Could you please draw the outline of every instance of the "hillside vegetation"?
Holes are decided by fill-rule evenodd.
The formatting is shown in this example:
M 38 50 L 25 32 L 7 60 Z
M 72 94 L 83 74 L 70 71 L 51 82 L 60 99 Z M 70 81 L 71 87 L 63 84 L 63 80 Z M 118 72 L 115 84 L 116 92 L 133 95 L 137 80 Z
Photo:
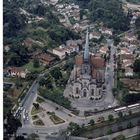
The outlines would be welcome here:
M 62 25 L 59 21 L 59 20 L 52 12 L 54 8 L 53 6 L 48 6 L 43 4 L 36 0 L 34 2 L 33 0 L 29 1 L 25 0 L 26 1 L 16 0 L 10 0 L 12 1 L 5 0 L 4 3 L 4 44 L 11 43 L 17 44 L 18 43 L 25 39 L 25 38 L 30 37 L 39 41 L 43 42 L 45 45 L 50 47 L 50 44 L 53 44 L 57 46 L 64 42 L 68 39 L 79 38 L 79 36 Z M 24 13 L 20 11 L 22 10 L 20 9 L 24 10 Z
M 62 25 L 57 17 L 53 12 L 54 11 L 54 7 L 52 5 L 48 6 L 43 4 L 38 0 L 30 0 L 32 1 L 26 0 L 5 0 L 4 3 L 3 8 L 4 6 L 3 13 L 4 19 L 3 23 L 4 27 L 4 46 L 9 44 L 10 48 L 10 52 L 4 52 L 4 66 L 10 65 L 13 66 L 22 66 L 29 62 L 30 56 L 29 54 L 38 48 L 43 50 L 47 50 L 48 48 L 52 48 L 57 47 L 62 44 L 67 40 L 72 39 L 78 39 L 79 35 L 67 28 Z M 28 45 L 22 43 L 25 39 L 30 38 L 35 42 L 39 42 L 38 44 L 36 43 L 29 47 Z
M 99 22 L 103 22 L 107 27 L 115 29 L 117 31 L 125 31 L 129 29 L 130 19 L 130 15 L 126 13 L 124 13 L 122 2 L 119 0 L 72 0 L 70 1 L 74 1 L 78 4 L 83 8 L 89 9 L 90 15 L 90 20 L 94 22 L 96 21 Z
M 118 0 L 99 0 L 101 1 L 97 0 L 91 0 L 89 3 L 89 8 L 91 12 L 91 19 L 94 21 L 99 20 L 97 21 L 102 21 L 105 25 L 111 28 L 115 28 L 113 29 L 118 30 L 125 31 L 129 29 L 129 16 L 124 13 L 124 11 L 122 7 L 122 3 Z

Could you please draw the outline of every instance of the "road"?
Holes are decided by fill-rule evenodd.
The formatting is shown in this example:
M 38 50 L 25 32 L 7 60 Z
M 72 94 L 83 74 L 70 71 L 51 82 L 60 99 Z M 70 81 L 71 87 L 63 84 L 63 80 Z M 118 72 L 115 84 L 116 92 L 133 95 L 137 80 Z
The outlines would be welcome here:
M 113 96 L 112 91 L 112 90 L 114 87 L 114 63 L 115 65 L 114 58 L 114 54 L 116 54 L 116 49 L 114 45 L 112 44 L 114 43 L 113 40 L 108 40 L 110 39 L 106 40 L 110 43 L 107 44 L 110 44 L 111 48 L 110 46 L 110 58 L 108 63 L 106 67 L 105 77 L 106 85 L 106 93 L 105 91 L 106 95 L 105 102 L 109 103 L 110 106 L 116 106 L 117 104 L 117 102 Z
M 39 74 L 37 78 L 33 83 L 30 88 L 21 102 L 21 104 L 23 107 L 28 113 L 28 114 L 32 113 L 31 112 L 32 105 L 37 96 L 38 88 L 39 86 L 38 81 L 47 73 L 52 69 L 55 67 L 59 67 L 60 64 L 63 65 L 67 62 L 65 61 L 68 61 L 72 59 L 72 58 L 67 59 L 69 60 L 64 60 L 55 64 L 51 67 L 45 72 L 41 74 Z M 31 121 L 30 114 L 28 117 L 29 119 L 28 120 L 23 118 L 24 114 L 23 113 L 25 112 L 22 112 L 21 115 L 21 119 L 22 125 L 30 126 L 31 125 Z
M 18 135 L 22 135 L 24 133 L 29 134 L 34 133 L 38 133 L 39 135 L 44 134 L 49 134 L 49 135 L 53 133 L 62 131 L 66 129 L 69 123 L 70 122 L 74 122 L 80 125 L 84 124 L 87 125 L 88 125 L 88 124 L 91 119 L 95 119 L 94 120 L 96 124 L 98 122 L 98 118 L 102 116 L 103 116 L 105 120 L 108 120 L 108 115 L 111 114 L 116 118 L 118 117 L 118 113 L 114 112 L 114 110 L 112 109 L 95 114 L 92 116 L 85 117 L 81 117 L 73 115 L 71 115 L 73 117 L 70 117 L 70 116 L 71 112 L 69 110 L 65 109 L 62 108 L 58 105 L 50 101 L 46 100 L 45 101 L 45 102 L 40 105 L 43 106 L 46 110 L 51 112 L 54 111 L 55 111 L 55 114 L 65 120 L 65 123 L 57 125 L 46 126 L 40 127 L 30 126 L 32 125 L 28 126 L 24 125 L 23 127 L 18 129 L 17 134 Z M 139 111 L 140 108 L 137 108 L 132 111 L 132 113 L 140 112 Z M 60 110 L 56 110 L 56 106 L 57 107 L 61 108 Z M 124 114 L 128 114 L 128 112 L 124 112 Z
M 31 107 L 35 98 L 37 95 L 38 84 L 37 80 L 35 80 L 30 88 L 26 94 L 25 97 L 21 102 L 22 105 L 25 110 L 29 113 L 30 113 Z M 30 114 L 29 116 L 29 120 L 27 120 L 23 119 L 23 113 L 25 112 L 22 112 L 21 118 L 23 126 L 24 125 L 28 125 L 30 122 Z
M 57 105 L 54 103 L 45 99 L 46 102 L 42 103 L 41 105 L 48 111 L 54 111 L 56 115 L 57 115 L 66 121 L 65 122 L 65 123 L 57 125 L 45 126 L 38 127 L 30 125 L 30 118 L 29 121 L 24 121 L 22 128 L 19 128 L 17 132 L 17 135 L 21 135 L 24 133 L 29 134 L 36 133 L 41 135 L 42 134 L 49 134 L 62 131 L 66 129 L 69 124 L 69 122 L 74 122 L 80 125 L 84 124 L 87 125 L 92 118 L 97 124 L 99 117 L 103 116 L 105 120 L 108 120 L 108 115 L 111 114 L 116 118 L 118 117 L 118 113 L 114 112 L 114 109 L 112 109 L 98 113 L 94 114 L 93 116 L 83 117 L 76 116 L 72 114 L 72 116 L 70 116 L 71 112 L 58 105 Z M 109 75 L 108 80 L 109 83 L 107 89 L 107 97 L 108 95 L 111 101 L 112 101 L 113 96 L 112 95 L 112 88 L 114 85 L 114 58 L 113 56 L 115 52 L 115 48 L 112 44 L 111 51 L 110 60 L 109 62 L 110 68 L 108 72 Z M 31 107 L 35 97 L 36 97 L 37 93 L 37 89 L 38 85 L 37 80 L 35 80 L 28 92 L 23 101 L 23 106 L 28 110 L 30 110 L 30 106 Z M 137 108 L 133 110 L 132 113 L 139 112 L 139 108 Z M 57 107 L 61 108 L 61 110 L 56 110 L 56 106 Z M 128 112 L 124 112 L 124 114 L 128 114 Z M 60 65 L 58 64 L 53 67 Z M 39 76 L 43 76 L 43 74 Z M 112 104 L 114 101 L 113 99 L 113 101 Z

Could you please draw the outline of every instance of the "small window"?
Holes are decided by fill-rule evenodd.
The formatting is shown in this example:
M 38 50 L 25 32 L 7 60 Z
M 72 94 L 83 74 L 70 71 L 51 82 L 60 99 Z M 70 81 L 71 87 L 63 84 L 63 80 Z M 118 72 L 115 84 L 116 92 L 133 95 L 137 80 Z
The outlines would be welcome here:
M 78 86 L 76 89 L 76 94 L 80 93 L 79 92 Z
M 101 90 L 99 90 L 99 95 L 101 95 Z
M 83 96 L 86 97 L 87 95 L 87 93 L 85 89 L 84 90 Z
M 94 96 L 94 89 L 91 90 L 91 95 Z

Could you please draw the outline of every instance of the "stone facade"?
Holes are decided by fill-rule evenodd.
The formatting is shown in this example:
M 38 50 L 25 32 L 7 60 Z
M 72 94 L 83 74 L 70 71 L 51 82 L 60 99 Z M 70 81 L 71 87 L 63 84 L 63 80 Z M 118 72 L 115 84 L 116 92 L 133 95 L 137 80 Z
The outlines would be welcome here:
M 83 55 L 77 55 L 75 59 L 75 64 L 68 84 L 71 85 L 71 92 L 69 93 L 69 97 L 73 97 L 78 99 L 82 98 L 96 100 L 100 100 L 102 97 L 103 90 L 105 79 L 105 63 L 103 58 L 97 57 L 89 54 L 88 34 L 88 31 L 87 30 L 85 49 Z

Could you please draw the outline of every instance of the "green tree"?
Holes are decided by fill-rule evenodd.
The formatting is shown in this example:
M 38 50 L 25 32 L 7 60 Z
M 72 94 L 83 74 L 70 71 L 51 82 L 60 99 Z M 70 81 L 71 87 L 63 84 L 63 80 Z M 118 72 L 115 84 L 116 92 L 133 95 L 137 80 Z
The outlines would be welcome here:
M 115 140 L 125 140 L 125 136 L 123 135 L 117 135 L 119 136 L 115 137 Z
M 113 132 L 111 128 L 107 131 L 107 134 L 112 134 Z
M 84 127 L 81 128 L 78 124 L 71 122 L 70 122 L 68 127 L 67 130 L 70 134 L 70 135 L 74 136 L 78 136 L 81 132 L 82 134 L 82 132 L 84 129 Z
M 17 119 L 15 118 L 14 117 L 10 112 L 7 116 L 7 123 L 5 124 L 6 134 L 8 135 L 9 134 L 10 135 L 15 134 L 18 128 L 22 126 L 21 122 Z
M 38 110 L 40 106 L 39 105 L 38 103 L 33 103 L 34 107 Z
M 18 136 L 14 139 L 17 140 L 27 140 L 22 136 Z
M 127 127 L 128 128 L 132 128 L 133 126 L 132 122 L 128 122 Z
M 121 112 L 119 112 L 118 115 L 121 119 L 123 117 L 123 113 Z
M 60 68 L 56 67 L 50 71 L 50 73 L 54 79 L 55 78 L 56 80 L 60 80 L 58 79 L 62 78 L 62 74 L 60 70 Z
M 43 5 L 38 5 L 33 11 L 34 13 L 40 16 L 45 16 L 45 15 L 47 11 L 46 7 Z
M 20 77 L 16 77 L 16 80 L 15 85 L 18 90 L 20 87 L 22 87 L 21 77 L 20 79 Z
M 39 91 L 41 96 L 43 96 L 43 97 L 52 101 L 66 108 L 70 109 L 71 107 L 71 103 L 68 99 L 63 96 L 63 90 L 58 88 L 54 88 L 50 90 L 49 89 L 45 90 L 47 89 L 41 89 L 40 87 Z
M 32 73 L 28 73 L 26 77 L 26 78 L 28 81 L 33 80 L 35 80 L 37 77 L 37 73 L 35 72 L 30 72 Z
M 135 22 L 136 29 L 139 30 L 140 28 L 140 17 L 138 17 Z
M 114 117 L 111 113 L 109 116 L 108 114 L 108 119 L 109 121 L 113 121 L 114 119 Z
M 140 118 L 137 122 L 137 125 L 140 126 Z
M 118 92 L 117 88 L 113 88 L 112 91 L 113 96 L 116 97 L 117 95 L 117 90 Z
M 40 86 L 44 86 L 51 89 L 53 88 L 51 76 L 49 75 L 47 75 L 45 76 L 39 80 L 39 84 Z
M 114 45 L 117 46 L 120 42 L 121 41 L 119 37 L 117 36 L 115 36 L 114 39 Z
M 37 134 L 33 133 L 32 134 L 28 136 L 27 140 L 40 140 L 39 136 Z
M 128 112 L 130 116 L 132 115 L 132 111 L 130 109 L 129 112 Z
M 134 72 L 138 73 L 140 76 L 140 59 L 136 59 L 133 65 L 133 68 Z
M 84 19 L 83 18 L 84 12 L 82 8 L 80 11 L 80 20 Z
M 140 100 L 140 93 L 136 93 L 138 94 L 128 94 L 124 95 L 122 99 L 125 103 L 129 103 L 129 104 L 137 102 Z
M 125 14 L 123 8 L 121 7 L 123 7 L 121 2 L 120 1 L 112 0 L 107 0 L 109 1 L 103 0 L 90 0 L 89 4 L 88 5 L 89 10 L 90 12 L 90 16 L 91 20 L 96 21 L 100 21 L 98 22 L 102 21 L 105 25 L 105 26 L 109 26 L 107 27 L 112 28 L 118 31 L 125 31 L 129 29 L 130 21 L 130 17 Z
M 38 68 L 40 66 L 39 61 L 38 59 L 34 59 L 33 62 L 33 64 L 34 68 Z
M 95 122 L 92 118 L 89 123 L 92 125 L 96 124 L 95 123 Z

